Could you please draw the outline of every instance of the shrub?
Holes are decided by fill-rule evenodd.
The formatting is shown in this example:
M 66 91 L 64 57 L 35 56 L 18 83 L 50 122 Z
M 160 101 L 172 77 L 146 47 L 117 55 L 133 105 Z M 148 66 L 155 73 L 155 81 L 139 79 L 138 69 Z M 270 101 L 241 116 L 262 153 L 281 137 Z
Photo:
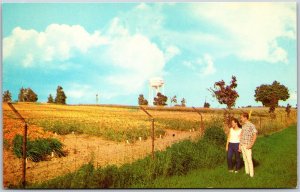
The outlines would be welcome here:
M 27 140 L 27 152 L 26 157 L 30 158 L 32 161 L 37 162 L 47 159 L 45 158 L 52 153 L 53 151 L 55 155 L 59 157 L 64 156 L 65 156 L 65 154 L 62 150 L 62 143 L 56 139 L 48 138 L 46 139 L 38 139 L 33 141 L 29 140 Z M 13 145 L 13 150 L 15 155 L 19 158 L 21 158 L 23 154 L 22 148 L 23 142 L 23 136 L 19 135 L 14 136 Z
M 226 136 L 224 132 L 222 127 L 223 127 L 220 121 L 215 121 L 215 123 L 213 123 L 209 124 L 207 128 L 205 130 L 204 134 L 203 139 L 216 144 L 220 146 L 224 146 L 226 143 Z

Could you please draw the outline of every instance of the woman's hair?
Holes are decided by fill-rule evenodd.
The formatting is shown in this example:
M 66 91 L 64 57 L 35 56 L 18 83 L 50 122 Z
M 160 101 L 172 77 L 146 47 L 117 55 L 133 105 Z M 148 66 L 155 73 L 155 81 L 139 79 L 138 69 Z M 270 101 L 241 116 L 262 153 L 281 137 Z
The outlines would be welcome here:
M 238 124 L 237 125 L 240 129 L 242 127 L 238 120 L 239 119 L 237 119 L 233 117 L 232 120 L 233 121 Z

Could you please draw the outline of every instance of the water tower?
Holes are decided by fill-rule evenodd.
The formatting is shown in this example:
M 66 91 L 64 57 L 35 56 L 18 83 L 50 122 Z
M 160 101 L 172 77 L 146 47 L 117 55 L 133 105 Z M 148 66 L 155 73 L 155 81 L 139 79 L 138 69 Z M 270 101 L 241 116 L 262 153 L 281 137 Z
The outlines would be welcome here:
M 156 97 L 158 92 L 160 92 L 160 89 L 162 89 L 162 92 L 161 92 L 164 96 L 164 80 L 160 77 L 154 77 L 149 80 L 149 105 L 153 105 L 154 96 L 155 97 Z M 152 94 L 156 93 L 155 94 L 155 95 Z

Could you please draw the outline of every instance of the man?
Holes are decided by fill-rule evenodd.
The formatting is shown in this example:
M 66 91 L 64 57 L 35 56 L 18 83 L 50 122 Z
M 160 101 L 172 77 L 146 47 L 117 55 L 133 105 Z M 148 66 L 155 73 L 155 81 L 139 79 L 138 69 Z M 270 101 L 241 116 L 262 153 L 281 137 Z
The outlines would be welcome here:
M 257 135 L 257 131 L 255 127 L 249 120 L 249 114 L 247 113 L 243 113 L 241 116 L 242 128 L 239 150 L 242 151 L 246 174 L 250 174 L 250 178 L 254 176 L 254 171 L 252 157 L 252 148 L 256 140 Z

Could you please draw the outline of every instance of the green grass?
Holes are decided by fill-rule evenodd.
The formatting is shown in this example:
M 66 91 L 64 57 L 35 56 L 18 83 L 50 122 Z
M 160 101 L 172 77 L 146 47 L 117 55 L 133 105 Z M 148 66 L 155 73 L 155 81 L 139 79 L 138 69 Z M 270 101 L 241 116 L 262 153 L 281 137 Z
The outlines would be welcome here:
M 282 131 L 269 136 L 259 137 L 253 149 L 253 157 L 258 164 L 254 167 L 255 173 L 254 178 L 251 178 L 247 175 L 245 175 L 244 166 L 239 173 L 236 174 L 227 172 L 227 166 L 225 160 L 223 164 L 212 169 L 207 168 L 199 170 L 194 170 L 183 176 L 176 176 L 159 178 L 145 185 L 138 184 L 131 186 L 135 188 L 295 188 L 297 185 L 297 127 L 294 125 Z M 225 150 L 223 155 L 226 155 Z

